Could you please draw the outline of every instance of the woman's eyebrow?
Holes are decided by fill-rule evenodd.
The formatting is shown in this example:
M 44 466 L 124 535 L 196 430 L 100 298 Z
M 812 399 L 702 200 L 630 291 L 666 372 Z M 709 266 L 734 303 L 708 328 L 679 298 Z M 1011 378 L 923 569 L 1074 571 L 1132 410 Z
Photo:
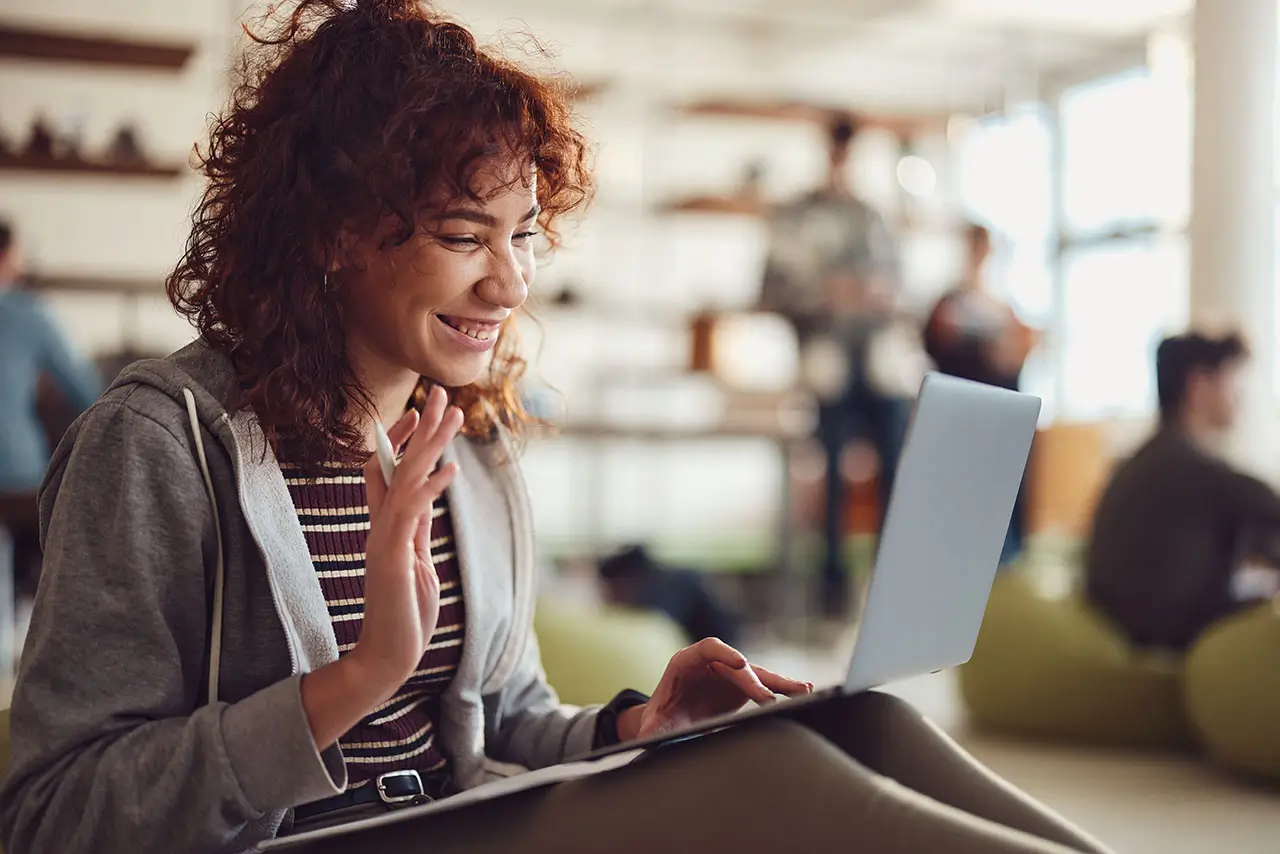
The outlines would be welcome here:
M 479 209 L 462 207 L 445 210 L 436 218 L 440 221 L 453 220 L 463 220 L 491 227 L 496 227 L 498 223 L 497 218 Z M 519 221 L 526 222 L 537 217 L 541 210 L 540 205 L 535 204 Z

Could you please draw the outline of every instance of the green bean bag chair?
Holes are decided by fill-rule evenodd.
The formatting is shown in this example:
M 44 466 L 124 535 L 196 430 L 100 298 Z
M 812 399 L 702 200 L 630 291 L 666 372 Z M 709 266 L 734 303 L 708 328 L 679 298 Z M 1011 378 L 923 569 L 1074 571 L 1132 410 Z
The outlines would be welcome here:
M 569 606 L 550 600 L 539 601 L 535 617 L 535 628 L 548 681 L 566 704 L 583 705 L 607 702 L 621 690 L 629 687 L 649 694 L 658 683 L 671 656 L 687 644 L 681 629 L 665 615 L 654 612 L 613 608 L 597 609 Z
M 1133 650 L 1115 628 L 1078 596 L 1054 599 L 1039 595 L 1029 577 L 1013 572 L 999 577 L 993 587 L 977 645 L 971 661 L 959 669 L 959 687 L 971 721 L 977 729 L 1002 734 L 1099 745 L 1162 748 L 1190 746 L 1191 739 L 1182 704 L 1180 663 L 1148 656 Z
M 1188 652 L 1184 686 L 1186 709 L 1195 733 L 1206 753 L 1226 767 L 1251 776 L 1280 782 L 1280 614 L 1269 603 L 1221 621 L 1208 628 Z

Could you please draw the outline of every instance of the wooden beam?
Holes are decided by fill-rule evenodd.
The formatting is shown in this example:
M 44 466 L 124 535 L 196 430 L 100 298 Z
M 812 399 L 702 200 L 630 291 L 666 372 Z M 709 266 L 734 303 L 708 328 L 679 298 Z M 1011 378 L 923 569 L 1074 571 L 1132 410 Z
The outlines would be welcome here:
M 26 283 L 26 287 L 33 291 L 50 292 L 94 293 L 98 294 L 163 296 L 165 292 L 164 278 L 160 277 L 143 279 L 116 277 L 106 277 L 99 275 L 52 274 L 32 276 Z
M 865 127 L 887 130 L 902 139 L 924 132 L 945 130 L 949 116 L 927 115 L 905 115 L 895 116 L 866 113 L 846 107 L 802 102 L 753 102 L 715 99 L 680 105 L 676 109 L 688 115 L 733 117 L 825 125 L 840 115 L 854 115 Z
M 576 100 L 586 100 L 594 98 L 600 95 L 609 89 L 612 85 L 609 81 L 601 80 L 591 80 L 587 81 L 582 81 L 573 86 L 569 87 L 568 93 L 571 99 Z
M 588 100 L 594 98 L 611 88 L 613 81 L 601 78 L 581 80 L 568 73 L 560 73 L 540 78 L 542 82 L 558 92 L 570 102 Z
M 0 171 L 51 173 L 139 178 L 175 178 L 188 170 L 185 164 L 162 164 L 143 161 L 124 161 L 88 160 L 77 158 L 63 158 L 41 155 L 0 152 Z
M 752 218 L 766 216 L 770 210 L 770 204 L 762 200 L 731 195 L 719 196 L 706 195 L 670 199 L 660 204 L 657 209 L 661 214 L 703 214 L 737 216 Z M 894 219 L 889 223 L 898 235 L 931 236 L 955 236 L 958 232 L 958 223 L 950 218 L 913 215 L 905 215 Z
M 0 24 L 0 57 L 63 63 L 75 63 L 176 71 L 184 67 L 195 50 L 192 44 L 134 41 L 116 37 L 87 35 Z
M 760 217 L 766 213 L 767 207 L 763 202 L 745 197 L 723 196 L 698 196 L 672 200 L 660 205 L 659 210 L 665 213 L 689 213 L 733 215 L 748 217 Z

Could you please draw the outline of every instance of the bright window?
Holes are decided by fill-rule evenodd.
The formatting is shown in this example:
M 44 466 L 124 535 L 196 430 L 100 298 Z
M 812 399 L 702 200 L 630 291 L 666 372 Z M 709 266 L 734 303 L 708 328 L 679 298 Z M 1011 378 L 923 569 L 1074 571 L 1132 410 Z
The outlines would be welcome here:
M 1060 102 L 1064 152 L 1063 215 L 1068 233 L 1086 234 L 1137 223 L 1183 224 L 1188 217 L 1190 198 L 1190 92 L 1184 82 L 1169 82 L 1143 68 L 1084 84 L 1066 93 Z
M 1049 240 L 1043 239 L 1018 242 L 1001 242 L 996 246 L 988 274 L 993 291 L 1005 298 L 1026 322 L 1042 325 L 1050 320 L 1053 308 L 1053 288 L 1052 273 L 1054 248 Z
M 1064 381 L 1060 414 L 1067 418 L 1084 420 L 1149 413 L 1155 407 L 1154 350 L 1162 336 L 1181 330 L 1187 322 L 1187 256 L 1185 239 L 1180 237 L 1157 240 L 1124 240 L 1071 251 L 1064 256 L 1065 338 L 1061 353 Z
M 987 273 L 989 288 L 1011 304 L 1025 322 L 1043 328 L 1050 322 L 1053 308 L 1053 268 L 1056 239 L 1053 229 L 1053 136 L 1046 106 L 1030 103 L 1001 116 L 984 120 L 966 135 L 958 150 L 958 179 L 961 203 L 971 217 L 994 230 L 997 237 Z M 1053 354 L 1042 347 L 1027 360 L 1021 378 L 1021 388 L 1044 399 L 1043 414 L 1047 420 L 1055 411 Z
M 1007 115 L 985 120 L 966 135 L 959 152 L 959 180 L 962 205 L 976 217 L 1015 244 L 1027 240 L 1043 241 L 1052 228 L 1052 133 L 1043 105 L 1035 104 L 1020 108 Z
M 1190 92 L 1185 80 L 1154 75 L 1142 68 L 1087 83 L 1064 94 L 1060 106 L 1063 153 L 1063 217 L 1067 248 L 1061 258 L 1062 269 L 1061 416 L 1077 420 L 1144 414 L 1155 407 L 1154 350 L 1162 336 L 1184 329 L 1188 318 L 1188 262 L 1185 236 L 1140 236 L 1135 227 L 1160 229 L 1185 223 L 1189 209 L 1190 163 Z

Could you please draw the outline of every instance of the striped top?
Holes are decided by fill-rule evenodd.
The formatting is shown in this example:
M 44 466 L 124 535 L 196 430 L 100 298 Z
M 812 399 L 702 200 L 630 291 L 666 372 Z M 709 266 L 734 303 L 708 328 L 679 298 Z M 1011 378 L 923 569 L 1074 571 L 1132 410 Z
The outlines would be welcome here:
M 436 631 L 419 667 L 391 699 L 381 705 L 339 740 L 348 773 L 348 788 L 359 786 L 387 771 L 415 769 L 423 773 L 447 770 L 447 759 L 436 745 L 434 722 L 439 719 L 441 696 L 452 680 L 461 659 L 465 614 L 451 518 L 445 496 L 436 502 L 432 520 L 430 549 L 441 586 L 441 607 Z M 365 551 L 370 522 L 362 470 L 327 466 L 317 478 L 304 477 L 296 468 L 281 465 L 327 605 L 341 656 L 354 647 L 361 631 L 364 606 Z

